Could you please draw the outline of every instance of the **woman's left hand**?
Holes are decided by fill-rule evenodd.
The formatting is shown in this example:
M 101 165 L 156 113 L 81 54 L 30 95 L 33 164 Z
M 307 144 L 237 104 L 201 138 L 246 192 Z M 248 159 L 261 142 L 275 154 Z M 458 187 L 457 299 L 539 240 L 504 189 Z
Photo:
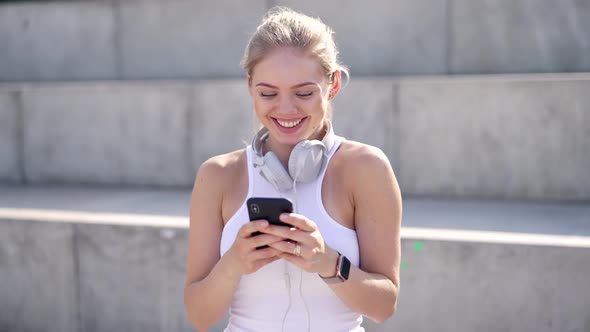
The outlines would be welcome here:
M 334 276 L 336 262 L 338 258 L 338 252 L 326 245 L 322 236 L 316 225 L 313 221 L 302 215 L 293 213 L 284 213 L 280 215 L 280 220 L 294 227 L 290 227 L 273 225 L 269 225 L 263 232 L 284 238 L 286 240 L 273 243 L 268 245 L 282 252 L 279 256 L 308 272 L 313 273 L 317 273 L 324 277 Z

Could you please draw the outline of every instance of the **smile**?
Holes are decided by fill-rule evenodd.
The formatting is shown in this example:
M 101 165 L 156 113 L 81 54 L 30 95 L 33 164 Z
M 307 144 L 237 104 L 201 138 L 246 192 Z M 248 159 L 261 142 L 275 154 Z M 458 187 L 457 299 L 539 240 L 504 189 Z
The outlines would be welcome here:
M 287 128 L 291 128 L 296 126 L 301 123 L 301 121 L 304 119 L 300 119 L 293 121 L 284 121 L 276 119 L 276 122 L 281 126 Z

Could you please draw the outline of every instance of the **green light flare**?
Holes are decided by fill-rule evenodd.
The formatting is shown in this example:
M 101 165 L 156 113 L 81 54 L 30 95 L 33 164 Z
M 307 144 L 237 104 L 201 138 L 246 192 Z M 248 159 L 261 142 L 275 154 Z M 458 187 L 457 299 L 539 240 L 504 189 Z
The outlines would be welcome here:
M 415 241 L 414 243 L 414 247 L 417 252 L 418 252 L 422 251 L 423 247 L 423 243 L 420 241 Z

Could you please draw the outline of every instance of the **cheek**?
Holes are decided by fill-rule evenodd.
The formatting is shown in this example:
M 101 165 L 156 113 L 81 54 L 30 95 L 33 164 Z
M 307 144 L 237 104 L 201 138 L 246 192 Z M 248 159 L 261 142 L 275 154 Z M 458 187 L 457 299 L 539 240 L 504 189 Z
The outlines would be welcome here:
M 273 104 L 271 101 L 255 98 L 253 104 L 254 108 L 254 112 L 261 122 L 265 122 L 268 115 L 271 114 L 274 108 Z
M 323 106 L 326 103 L 327 99 L 325 96 L 321 95 L 317 94 L 319 95 L 315 95 L 312 99 L 301 100 L 301 105 L 305 105 L 307 107 L 313 107 L 315 108 Z
M 257 98 L 254 98 L 254 107 L 256 112 L 263 112 L 267 111 L 270 107 L 270 103 L 268 101 Z

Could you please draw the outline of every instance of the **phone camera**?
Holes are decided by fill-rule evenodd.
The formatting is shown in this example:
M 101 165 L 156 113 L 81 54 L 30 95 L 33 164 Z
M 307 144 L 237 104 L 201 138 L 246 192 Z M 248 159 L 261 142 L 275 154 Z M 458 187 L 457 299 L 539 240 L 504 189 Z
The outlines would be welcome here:
M 260 212 L 260 210 L 258 204 L 252 204 L 251 207 L 251 211 L 256 214 L 259 214 Z

